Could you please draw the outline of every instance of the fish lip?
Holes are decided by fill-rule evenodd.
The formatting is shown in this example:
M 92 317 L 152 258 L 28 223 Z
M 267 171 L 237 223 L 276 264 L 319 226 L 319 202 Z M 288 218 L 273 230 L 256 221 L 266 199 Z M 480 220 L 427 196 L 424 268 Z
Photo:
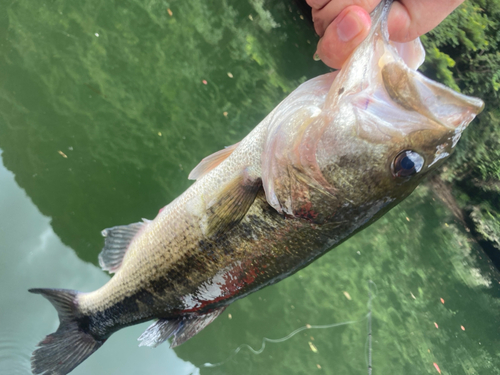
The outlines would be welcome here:
M 468 124 L 484 109 L 484 103 L 481 99 L 461 94 L 442 84 L 434 81 L 424 76 L 420 73 L 410 68 L 400 59 L 393 60 L 384 55 L 379 58 L 379 66 L 382 59 L 389 61 L 380 66 L 383 87 L 392 102 L 404 110 L 422 115 L 427 121 L 431 128 L 440 128 L 463 131 Z
M 468 127 L 474 118 L 482 112 L 485 106 L 484 101 L 479 98 L 475 97 L 468 96 L 458 93 L 443 85 L 436 83 L 445 88 L 452 93 L 454 96 L 459 98 L 463 103 L 463 110 L 455 115 L 462 118 L 462 121 L 454 123 L 451 121 L 441 121 L 437 118 L 433 118 L 438 124 L 449 130 L 453 130 L 455 135 L 460 134 Z

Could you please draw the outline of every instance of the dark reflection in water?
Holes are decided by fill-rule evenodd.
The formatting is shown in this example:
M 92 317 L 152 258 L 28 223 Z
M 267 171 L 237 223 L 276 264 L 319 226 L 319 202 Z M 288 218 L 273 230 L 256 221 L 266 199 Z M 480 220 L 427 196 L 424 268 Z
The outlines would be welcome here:
M 33 298 L 26 290 L 35 285 L 73 288 L 85 291 L 94 290 L 107 281 L 108 277 L 95 266 L 79 259 L 73 250 L 63 245 L 50 225 L 50 219 L 42 215 L 22 190 L 16 184 L 12 174 L 0 165 L 0 249 L 0 293 L 1 297 L 0 312 L 0 375 L 22 375 L 31 373 L 29 360 L 34 347 L 48 332 L 57 329 L 58 320 L 53 307 L 41 298 Z M 85 362 L 74 371 L 74 375 L 93 374 L 121 374 L 164 373 L 167 368 L 171 374 L 187 375 L 199 373 L 197 368 L 190 363 L 180 360 L 172 350 L 165 346 L 156 351 L 138 350 L 136 339 L 148 324 L 143 324 L 115 334 L 94 357 Z
M 304 80 L 328 70 L 312 60 L 317 38 L 292 3 L 257 0 L 198 1 L 54 2 L 38 3 L 20 0 L 7 2 L 0 17 L 0 146 L 5 167 L 15 175 L 16 187 L 9 172 L 3 169 L 0 193 L 0 285 L 2 300 L 0 307 L 0 373 L 29 373 L 29 355 L 37 341 L 57 326 L 57 315 L 45 301 L 25 292 L 28 287 L 64 287 L 90 291 L 102 285 L 108 277 L 94 266 L 102 246 L 101 229 L 115 225 L 135 222 L 142 217 L 152 218 L 165 205 L 189 186 L 188 173 L 203 156 L 240 140 L 287 94 Z M 424 186 L 400 206 L 374 225 L 294 276 L 233 304 L 211 326 L 174 351 L 164 345 L 156 349 L 138 348 L 136 340 L 145 326 L 126 329 L 113 337 L 74 374 L 131 374 L 144 373 L 172 374 L 300 374 L 366 374 L 368 280 L 373 280 L 379 289 L 373 304 L 373 366 L 375 374 L 437 374 L 434 362 L 444 374 L 500 374 L 500 330 L 499 275 L 482 256 L 477 247 Z M 244 348 L 223 366 L 204 368 L 203 364 L 225 361 L 242 343 L 259 349 L 264 337 L 280 339 L 301 326 L 333 324 L 350 321 L 357 323 L 321 330 L 304 330 L 282 343 L 269 343 L 259 356 Z
M 81 258 L 95 263 L 101 244 L 98 234 L 102 228 L 137 221 L 138 217 L 154 217 L 159 209 L 191 185 L 186 176 L 201 158 L 242 138 L 285 96 L 301 82 L 328 70 L 321 64 L 312 61 L 316 40 L 313 32 L 292 8 L 284 4 L 273 4 L 263 7 L 262 1 L 205 2 L 192 0 L 167 3 L 155 1 L 132 1 L 116 3 L 89 1 L 72 4 L 56 2 L 35 5 L 30 1 L 16 1 L 9 4 L 0 59 L 0 146 L 4 151 L 4 162 L 43 213 L 51 217 L 54 230 Z

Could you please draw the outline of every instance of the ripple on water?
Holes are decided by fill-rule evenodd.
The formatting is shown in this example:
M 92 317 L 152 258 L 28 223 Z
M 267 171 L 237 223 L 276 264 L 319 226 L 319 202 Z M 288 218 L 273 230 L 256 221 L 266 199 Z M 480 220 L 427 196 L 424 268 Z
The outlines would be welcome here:
M 0 331 L 0 373 L 12 375 L 23 374 L 21 375 L 31 374 L 31 367 L 30 360 L 31 354 L 35 347 L 29 344 L 33 342 L 33 338 L 28 335 L 20 335 L 18 331 L 8 330 L 4 329 Z

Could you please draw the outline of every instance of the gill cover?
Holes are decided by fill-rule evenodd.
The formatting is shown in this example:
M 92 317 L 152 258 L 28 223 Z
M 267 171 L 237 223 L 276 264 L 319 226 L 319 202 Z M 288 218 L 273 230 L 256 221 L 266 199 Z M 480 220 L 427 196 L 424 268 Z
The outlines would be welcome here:
M 371 13 L 372 28 L 368 36 L 353 53 L 340 71 L 315 78 L 303 84 L 293 92 L 270 114 L 267 137 L 262 158 L 262 180 L 268 203 L 278 211 L 294 216 L 299 216 L 312 204 L 327 204 L 335 198 L 336 185 L 327 182 L 321 172 L 322 163 L 335 153 L 338 147 L 348 148 L 350 145 L 335 143 L 336 132 L 343 132 L 343 142 L 346 134 L 373 144 L 404 143 L 407 136 L 423 130 L 429 130 L 437 134 L 432 140 L 428 137 L 426 146 L 435 148 L 432 158 L 425 163 L 424 168 L 449 155 L 466 126 L 483 109 L 483 103 L 480 99 L 464 96 L 438 83 L 431 81 L 416 71 L 425 59 L 425 52 L 419 39 L 406 43 L 391 43 L 388 38 L 387 19 L 392 0 L 385 0 Z M 322 138 L 328 129 L 328 141 Z M 443 144 L 434 144 L 437 138 Z
M 294 216 L 301 216 L 301 212 L 306 214 L 308 204 L 315 199 L 330 199 L 335 192 L 324 179 L 319 168 L 315 155 L 317 144 L 328 121 L 323 112 L 323 108 L 326 96 L 337 73 L 335 72 L 315 78 L 301 85 L 284 100 L 269 116 L 266 141 L 264 147 L 262 158 L 262 181 L 268 203 L 279 212 Z

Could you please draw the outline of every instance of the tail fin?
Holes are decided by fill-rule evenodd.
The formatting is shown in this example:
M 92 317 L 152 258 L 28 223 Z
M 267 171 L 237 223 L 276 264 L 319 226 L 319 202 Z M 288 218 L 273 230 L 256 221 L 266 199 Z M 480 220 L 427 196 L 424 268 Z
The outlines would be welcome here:
M 38 348 L 33 353 L 31 359 L 32 370 L 33 374 L 56 375 L 65 375 L 71 371 L 88 357 L 102 345 L 105 340 L 97 340 L 89 333 L 84 332 L 78 325 L 78 308 L 75 302 L 78 292 L 70 290 L 56 289 L 30 289 L 29 292 L 42 295 L 51 302 L 58 312 L 60 323 L 57 331 L 47 336 L 38 344 Z

